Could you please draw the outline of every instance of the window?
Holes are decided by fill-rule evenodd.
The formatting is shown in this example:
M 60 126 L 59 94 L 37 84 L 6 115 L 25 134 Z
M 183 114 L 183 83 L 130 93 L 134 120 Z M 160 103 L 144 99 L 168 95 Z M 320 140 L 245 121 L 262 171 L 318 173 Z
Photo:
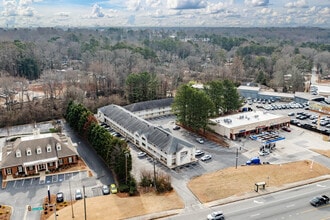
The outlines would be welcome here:
M 51 152 L 51 147 L 49 143 L 46 148 L 47 150 L 47 152 Z
M 29 170 L 32 171 L 34 169 L 33 166 L 29 166 Z
M 17 158 L 21 157 L 21 152 L 18 148 L 18 150 L 16 150 L 16 157 L 19 157 Z
M 7 174 L 10 175 L 12 174 L 11 168 L 7 168 L 6 171 Z
M 59 159 L 59 165 L 62 165 L 63 163 L 63 159 Z
M 41 147 L 39 145 L 37 148 L 37 154 L 41 154 L 42 152 Z
M 29 147 L 26 151 L 27 156 L 31 156 L 32 154 L 32 152 L 30 148 Z
M 69 163 L 72 163 L 72 157 L 69 157 L 68 160 Z
M 53 166 L 53 162 L 51 162 L 50 161 L 49 166 Z
M 23 167 L 22 166 L 18 166 L 18 171 L 19 173 L 23 172 Z
M 56 146 L 57 151 L 60 151 L 61 150 L 61 146 L 60 143 L 57 143 Z

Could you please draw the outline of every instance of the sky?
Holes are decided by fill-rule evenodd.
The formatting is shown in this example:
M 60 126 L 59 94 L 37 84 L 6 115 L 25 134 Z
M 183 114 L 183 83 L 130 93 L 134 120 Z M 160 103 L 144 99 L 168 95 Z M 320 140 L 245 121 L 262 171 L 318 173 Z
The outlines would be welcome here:
M 16 28 L 27 27 L 289 27 L 306 26 L 330 28 L 330 0 L 105 0 L 101 1 L 93 0 L 3 0 L 0 3 L 0 27 Z

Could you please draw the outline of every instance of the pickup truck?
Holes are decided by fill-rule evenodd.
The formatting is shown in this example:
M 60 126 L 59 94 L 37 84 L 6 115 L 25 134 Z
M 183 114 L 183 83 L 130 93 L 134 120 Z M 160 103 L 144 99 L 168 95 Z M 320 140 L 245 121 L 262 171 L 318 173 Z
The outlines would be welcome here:
M 321 196 L 314 197 L 311 201 L 310 199 L 310 204 L 313 206 L 317 207 L 323 205 L 328 204 L 330 199 L 329 198 L 329 197 L 325 195 L 321 195 Z

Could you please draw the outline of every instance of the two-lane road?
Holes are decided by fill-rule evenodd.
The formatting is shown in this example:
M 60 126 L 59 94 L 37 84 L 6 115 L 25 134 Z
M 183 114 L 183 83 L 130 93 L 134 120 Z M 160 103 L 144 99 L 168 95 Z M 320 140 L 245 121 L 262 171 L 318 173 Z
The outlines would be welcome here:
M 321 206 L 317 208 L 314 207 L 309 204 L 309 200 L 316 196 L 323 194 L 330 195 L 330 181 L 328 180 L 304 186 L 282 191 L 236 202 L 214 207 L 201 209 L 202 210 L 184 214 L 169 218 L 172 219 L 206 219 L 206 216 L 213 211 L 221 210 L 224 212 L 226 219 L 233 220 L 247 220 L 276 219 L 280 220 L 285 219 L 298 219 L 302 220 L 319 219 L 321 220 L 330 219 L 330 205 Z

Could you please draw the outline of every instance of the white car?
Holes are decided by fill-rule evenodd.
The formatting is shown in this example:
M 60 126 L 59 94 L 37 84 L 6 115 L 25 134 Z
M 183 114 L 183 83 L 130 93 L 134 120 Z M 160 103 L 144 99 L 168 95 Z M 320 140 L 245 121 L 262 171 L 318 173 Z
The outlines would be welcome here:
M 147 155 L 145 154 L 147 153 L 140 151 L 142 152 L 140 152 L 137 154 L 139 158 L 141 158 Z
M 75 194 L 75 199 L 78 200 L 82 199 L 83 197 L 82 198 L 82 193 L 80 189 L 76 189 Z
M 200 156 L 204 154 L 205 153 L 201 150 L 196 150 L 195 152 L 195 156 Z
M 212 159 L 212 156 L 210 155 L 203 155 L 205 156 L 201 157 L 201 161 L 206 161 Z
M 204 139 L 202 138 L 196 138 L 196 141 L 201 144 L 205 143 L 204 142 Z
M 224 220 L 224 215 L 222 211 L 216 211 L 214 212 L 210 213 L 212 214 L 207 215 L 207 219 L 210 220 Z

